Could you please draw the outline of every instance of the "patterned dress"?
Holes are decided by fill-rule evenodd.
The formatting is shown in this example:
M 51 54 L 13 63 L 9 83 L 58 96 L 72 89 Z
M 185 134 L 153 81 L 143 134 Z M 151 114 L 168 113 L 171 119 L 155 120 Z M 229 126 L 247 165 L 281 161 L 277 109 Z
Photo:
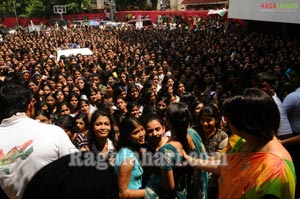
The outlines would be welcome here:
M 196 199 L 208 199 L 208 174 L 207 172 L 196 169 L 195 168 L 193 172 L 192 189 L 191 198 Z M 207 159 L 206 151 L 201 138 L 197 132 L 194 129 L 190 128 L 188 130 L 188 134 L 192 139 L 195 146 L 195 149 L 190 152 L 198 156 L 198 158 Z
M 265 195 L 271 194 L 281 199 L 294 199 L 295 195 L 295 186 L 296 180 L 294 166 L 292 162 L 270 153 L 262 152 L 240 152 L 227 155 L 227 166 L 221 167 L 221 175 L 219 179 L 219 197 L 223 199 L 258 199 Z
M 146 190 L 146 194 L 145 198 L 148 199 L 187 199 L 187 179 L 185 173 L 186 168 L 181 166 L 184 160 L 180 153 L 174 146 L 170 144 L 166 144 L 160 148 L 157 154 L 157 159 L 155 160 L 162 168 L 157 168 L 150 178 L 149 182 L 147 184 Z M 173 174 L 175 182 L 175 186 L 174 191 L 164 190 L 160 185 L 161 180 L 162 176 L 161 169 L 165 169 L 167 171 L 173 171 Z
M 217 129 L 217 132 L 212 136 L 208 139 L 203 141 L 207 152 L 210 153 L 212 153 L 217 152 L 217 153 L 222 151 L 222 149 L 226 147 L 228 143 L 228 136 L 225 132 L 220 129 Z

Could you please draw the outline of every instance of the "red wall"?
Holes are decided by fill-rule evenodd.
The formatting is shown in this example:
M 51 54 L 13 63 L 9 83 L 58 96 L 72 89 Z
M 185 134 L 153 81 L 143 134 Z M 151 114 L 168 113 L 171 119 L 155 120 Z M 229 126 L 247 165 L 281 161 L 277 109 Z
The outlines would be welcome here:
M 208 10 L 196 10 L 190 11 L 191 10 L 187 11 L 121 11 L 116 13 L 116 17 L 121 21 L 125 21 L 125 16 L 129 14 L 134 15 L 137 19 L 139 15 L 140 16 L 144 16 L 148 15 L 151 19 L 153 22 L 157 22 L 157 17 L 158 15 L 173 16 L 180 15 L 185 18 L 196 16 L 201 17 L 207 16 Z
M 125 16 L 129 14 L 136 16 L 137 19 L 139 15 L 140 16 L 144 16 L 148 15 L 155 23 L 157 20 L 157 16 L 159 15 L 172 16 L 180 15 L 184 17 L 185 19 L 189 17 L 193 17 L 195 16 L 202 17 L 207 16 L 208 10 L 191 10 L 187 11 L 118 11 L 115 15 L 115 19 L 121 21 L 125 22 Z M 94 14 L 83 14 L 63 15 L 64 19 L 72 20 L 76 19 L 80 20 L 84 18 L 84 17 L 90 19 L 99 19 L 104 18 L 102 19 L 106 20 L 105 13 L 96 13 Z M 46 23 L 47 19 L 46 18 L 42 19 L 34 18 L 18 18 L 18 24 L 22 26 L 26 26 L 30 24 L 30 20 L 32 20 L 34 24 Z M 0 23 L 4 24 L 7 27 L 12 27 L 16 26 L 16 19 L 13 17 L 9 18 L 5 18 L 4 20 L 0 21 Z M 54 18 L 58 18 L 61 16 L 57 16 Z
M 47 22 L 47 19 L 30 18 L 18 18 L 18 24 L 21 26 L 28 26 L 26 25 L 30 24 L 30 20 L 32 20 L 34 24 L 45 23 Z M 12 17 L 8 18 L 3 19 L 5 20 L 0 21 L 0 23 L 4 24 L 5 26 L 9 28 L 11 27 L 15 27 L 17 25 L 16 18 Z

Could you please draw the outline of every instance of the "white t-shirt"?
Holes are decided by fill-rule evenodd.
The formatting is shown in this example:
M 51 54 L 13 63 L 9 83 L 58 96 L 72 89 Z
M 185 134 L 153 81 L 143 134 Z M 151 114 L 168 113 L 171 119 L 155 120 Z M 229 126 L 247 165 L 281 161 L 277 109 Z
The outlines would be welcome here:
M 276 104 L 279 110 L 280 116 L 280 125 L 278 129 L 277 136 L 281 136 L 285 135 L 292 134 L 292 131 L 290 123 L 288 119 L 286 111 L 283 107 L 281 100 L 277 97 L 276 92 L 272 97 Z
M 293 133 L 300 133 L 300 87 L 293 92 L 292 92 L 285 97 L 283 101 L 282 106 L 286 112 L 292 129 Z
M 77 151 L 75 147 L 71 142 L 64 130 L 59 127 L 54 125 L 44 124 L 29 118 L 22 113 L 18 113 L 18 114 L 2 121 L 0 128 L 0 185 L 10 199 L 17 199 L 22 197 L 24 190 L 26 186 L 33 176 L 39 169 L 63 156 L 71 153 Z

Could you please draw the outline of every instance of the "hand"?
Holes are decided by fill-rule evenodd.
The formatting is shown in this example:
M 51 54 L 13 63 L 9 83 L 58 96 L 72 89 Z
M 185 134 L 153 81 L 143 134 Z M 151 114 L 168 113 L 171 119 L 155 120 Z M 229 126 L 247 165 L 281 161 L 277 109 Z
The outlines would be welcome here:
M 181 151 L 181 155 L 185 158 L 186 161 L 189 161 L 190 157 L 190 156 L 186 154 L 185 150 L 182 149 Z

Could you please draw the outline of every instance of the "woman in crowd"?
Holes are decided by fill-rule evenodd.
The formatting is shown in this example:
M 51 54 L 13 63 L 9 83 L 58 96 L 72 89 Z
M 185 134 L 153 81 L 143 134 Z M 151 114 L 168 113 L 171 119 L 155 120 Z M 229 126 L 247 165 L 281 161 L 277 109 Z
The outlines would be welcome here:
M 46 84 L 41 87 L 42 93 L 41 92 L 42 96 L 46 96 L 48 94 L 53 92 L 53 91 L 49 84 Z
M 67 84 L 65 85 L 69 86 L 69 88 L 73 87 L 74 85 L 74 78 L 72 74 L 68 74 L 70 75 L 67 75 L 66 80 Z
M 55 92 L 57 88 L 56 83 L 56 82 L 55 78 L 50 78 L 48 81 L 49 86 L 50 86 L 52 91 Z
M 40 84 L 34 80 L 30 80 L 27 82 L 27 86 L 33 93 L 34 94 L 38 94 L 40 89 Z
M 185 85 L 182 81 L 178 80 L 179 81 L 175 81 L 173 88 L 174 90 L 174 94 L 180 97 L 181 97 L 182 94 L 186 92 L 185 89 Z
M 200 120 L 199 116 L 200 112 L 204 106 L 203 102 L 202 102 L 198 100 L 194 101 L 191 105 L 191 118 L 192 116 L 191 122 L 191 126 L 197 125 L 198 121 L 200 121 Z
M 202 171 L 194 169 L 191 176 L 188 176 L 188 198 L 197 198 L 204 199 L 213 198 L 208 195 L 208 188 L 208 183 L 209 177 L 208 179 L 208 174 L 206 171 Z M 197 157 L 202 157 L 203 159 L 207 159 L 208 157 L 206 153 L 206 150 L 202 140 L 198 133 L 198 132 L 191 128 L 188 128 L 188 133 L 187 137 L 190 151 L 190 154 Z
M 69 102 L 65 101 L 62 102 L 57 105 L 57 113 L 60 115 L 70 115 L 71 113 L 71 106 Z
M 138 85 L 142 86 L 140 87 L 142 88 L 146 82 L 148 78 L 147 75 L 144 70 L 138 73 L 140 74 L 137 74 L 137 81 L 136 81 Z
M 65 98 L 69 98 L 68 97 L 70 93 L 70 86 L 67 84 L 66 86 L 65 84 L 62 88 L 62 92 L 64 93 L 65 97 Z
M 113 130 L 111 135 L 110 137 L 114 144 L 115 148 L 118 148 L 118 144 L 120 136 L 119 123 L 121 121 L 116 121 L 113 117 L 112 120 L 113 118 L 112 122 L 112 126 Z
M 139 103 L 141 106 L 141 110 L 144 110 L 146 108 L 152 106 L 150 107 L 155 107 L 156 97 L 156 93 L 150 88 L 146 88 L 146 87 L 141 90 L 141 91 Z
M 169 99 L 166 95 L 166 94 L 164 95 L 159 95 L 157 98 L 156 104 L 156 108 L 158 115 L 162 118 L 166 117 L 165 116 L 165 113 L 166 109 L 169 104 Z
M 89 125 L 88 117 L 87 115 L 83 113 L 80 113 L 78 114 L 74 117 L 76 121 L 76 125 L 79 129 L 81 133 L 82 133 L 87 137 L 88 137 L 88 133 Z
M 108 158 L 111 152 L 115 151 L 115 148 L 112 141 L 112 140 L 109 139 L 109 135 L 112 134 L 113 129 L 112 126 L 112 121 L 110 113 L 106 111 L 96 110 L 92 115 L 90 124 L 89 133 L 89 144 L 91 151 L 102 154 L 103 156 Z
M 85 78 L 81 77 L 80 77 L 76 79 L 76 84 L 78 87 L 80 91 L 81 95 L 85 95 L 87 98 L 88 94 L 88 91 L 89 85 L 86 80 Z
M 63 86 L 64 85 L 60 82 L 57 82 L 56 85 L 56 91 L 61 90 Z
M 146 133 L 146 145 L 149 151 L 150 150 L 151 152 L 155 152 L 159 150 L 159 148 L 160 148 L 168 142 L 168 137 L 166 137 L 164 136 L 165 132 L 165 126 L 163 122 L 163 120 L 159 115 L 151 114 L 143 117 L 143 122 Z
M 54 122 L 57 112 L 57 102 L 56 97 L 54 93 L 50 93 L 46 95 L 45 100 L 46 104 L 48 108 L 48 112 L 50 116 L 51 122 Z
M 66 81 L 65 75 L 61 73 L 59 74 L 58 74 L 57 78 L 58 82 L 62 84 L 62 86 L 66 85 L 67 82 Z
M 37 111 L 36 110 L 35 116 L 35 120 L 36 120 L 42 123 L 51 124 L 51 122 L 49 114 L 48 115 L 47 111 L 44 111 L 40 109 Z
M 147 151 L 151 152 L 151 154 L 155 154 L 160 148 L 168 142 L 169 138 L 164 136 L 165 132 L 165 126 L 163 120 L 159 115 L 155 114 L 149 114 L 143 116 L 143 123 L 146 133 L 146 145 Z M 153 165 L 148 165 L 143 168 L 144 169 L 143 178 L 143 185 L 146 185 L 152 174 L 157 168 Z
M 161 88 L 161 85 L 159 83 L 159 76 L 156 74 L 152 73 L 152 75 L 150 75 L 148 79 L 151 80 L 152 80 L 153 87 L 155 92 L 158 93 Z
M 81 99 L 79 103 L 80 111 L 80 113 L 83 113 L 87 115 L 89 120 L 90 122 L 91 120 L 91 118 L 94 111 L 92 110 L 90 109 L 92 109 L 90 105 L 90 102 L 86 99 Z
M 96 88 L 90 87 L 89 87 L 88 91 L 87 95 L 88 93 L 87 97 L 90 103 L 90 105 L 92 109 L 96 109 L 98 98 L 98 90 Z
M 71 90 L 72 90 L 72 92 L 76 93 L 80 96 L 81 96 L 81 92 L 79 87 L 76 85 L 74 85 Z
M 197 129 L 201 136 L 204 142 L 205 147 L 207 152 L 216 158 L 220 157 L 220 153 L 223 149 L 223 148 L 227 146 L 228 142 L 228 136 L 225 132 L 220 129 L 221 116 L 218 110 L 214 105 L 210 104 L 204 107 L 203 107 L 199 114 L 198 127 L 198 129 Z
M 70 112 L 71 110 L 71 114 L 75 115 L 78 114 L 79 110 L 80 106 L 79 108 L 80 97 L 77 93 L 73 92 L 71 92 L 68 97 L 67 100 L 70 103 L 71 107 Z
M 126 116 L 121 120 L 119 128 L 120 132 L 120 136 L 118 146 L 119 149 L 116 157 L 115 164 L 115 170 L 117 174 L 118 178 L 119 186 L 119 194 L 120 198 L 143 198 L 145 195 L 145 190 L 141 189 L 142 185 L 142 178 L 143 170 L 139 162 L 139 157 L 140 147 L 145 144 L 145 132 L 144 128 L 138 119 L 134 117 Z
M 55 92 L 56 100 L 57 98 L 57 103 L 60 103 L 64 101 L 66 97 L 65 96 L 64 92 L 60 89 L 59 89 Z
M 204 171 L 194 170 L 193 171 L 193 175 L 189 176 L 188 183 L 188 198 L 196 198 L 207 199 L 208 197 L 212 199 L 213 198 L 212 194 L 208 195 L 208 173 Z M 198 132 L 196 131 L 192 128 L 188 128 L 188 132 L 187 136 L 190 152 L 193 156 L 197 157 L 201 157 L 205 159 L 207 159 L 206 150 L 203 142 Z M 191 113 L 192 107 L 191 109 L 191 104 L 195 101 L 195 97 L 193 96 L 191 92 L 186 92 L 181 95 L 180 102 L 185 104 Z M 190 121 L 190 125 L 191 125 L 193 117 L 191 117 Z
M 139 99 L 140 89 L 137 85 L 133 84 L 129 84 L 131 85 L 128 85 L 127 90 L 126 100 L 129 102 L 132 101 L 138 101 Z
M 221 130 L 220 126 L 221 120 L 221 116 L 218 110 L 214 105 L 210 104 L 204 107 L 203 107 L 199 114 L 198 126 L 198 131 L 201 136 L 204 143 L 205 149 L 209 156 L 208 158 L 216 158 L 216 159 L 220 158 L 222 152 L 225 147 L 227 146 L 228 142 L 228 136 L 225 132 Z M 217 198 L 217 176 L 211 173 L 209 175 L 209 193 L 208 193 L 211 198 Z
M 59 118 L 55 121 L 55 125 L 60 126 L 66 133 L 69 137 L 71 141 L 78 149 L 86 151 L 87 149 L 88 151 L 87 142 L 87 138 L 82 134 L 81 134 L 79 129 L 76 125 L 76 121 L 75 120 L 72 116 L 68 115 L 62 115 L 58 117 Z
M 220 176 L 218 181 L 219 183 L 219 198 L 225 199 L 240 198 L 263 199 L 290 199 L 295 198 L 295 171 L 291 156 L 278 140 L 275 135 L 279 126 L 280 117 L 278 109 L 272 98 L 266 93 L 258 89 L 247 89 L 243 95 L 239 95 L 226 100 L 224 103 L 224 113 L 227 118 L 231 132 L 238 135 L 246 140 L 246 142 L 239 151 L 231 154 L 227 154 L 224 161 L 218 162 L 214 160 L 205 160 L 192 158 L 184 153 L 184 156 L 189 163 L 196 168 L 212 172 Z
M 107 102 L 112 103 L 113 105 L 114 101 L 113 97 L 114 95 L 114 89 L 113 91 L 114 84 L 112 83 L 107 82 L 105 90 L 104 101 Z
M 121 95 L 120 95 L 116 98 L 115 103 L 115 104 L 118 110 L 118 114 L 121 116 L 127 115 L 125 114 L 128 112 L 127 107 L 127 102 L 123 96 Z
M 141 114 L 140 111 L 140 107 L 137 101 L 129 101 L 127 104 L 127 115 L 132 116 L 138 118 L 139 118 Z
M 180 167 L 184 162 L 183 158 L 181 155 L 180 151 L 184 150 L 190 152 L 187 135 L 189 124 L 190 116 L 189 111 L 186 105 L 181 103 L 174 103 L 169 105 L 166 111 L 166 123 L 169 128 L 171 132 L 171 136 L 167 143 L 157 150 L 159 154 L 158 158 L 163 163 L 161 167 L 152 175 L 147 185 L 152 191 L 147 191 L 147 195 L 151 198 L 170 198 L 187 199 L 187 180 L 190 175 L 191 169 L 189 168 Z

